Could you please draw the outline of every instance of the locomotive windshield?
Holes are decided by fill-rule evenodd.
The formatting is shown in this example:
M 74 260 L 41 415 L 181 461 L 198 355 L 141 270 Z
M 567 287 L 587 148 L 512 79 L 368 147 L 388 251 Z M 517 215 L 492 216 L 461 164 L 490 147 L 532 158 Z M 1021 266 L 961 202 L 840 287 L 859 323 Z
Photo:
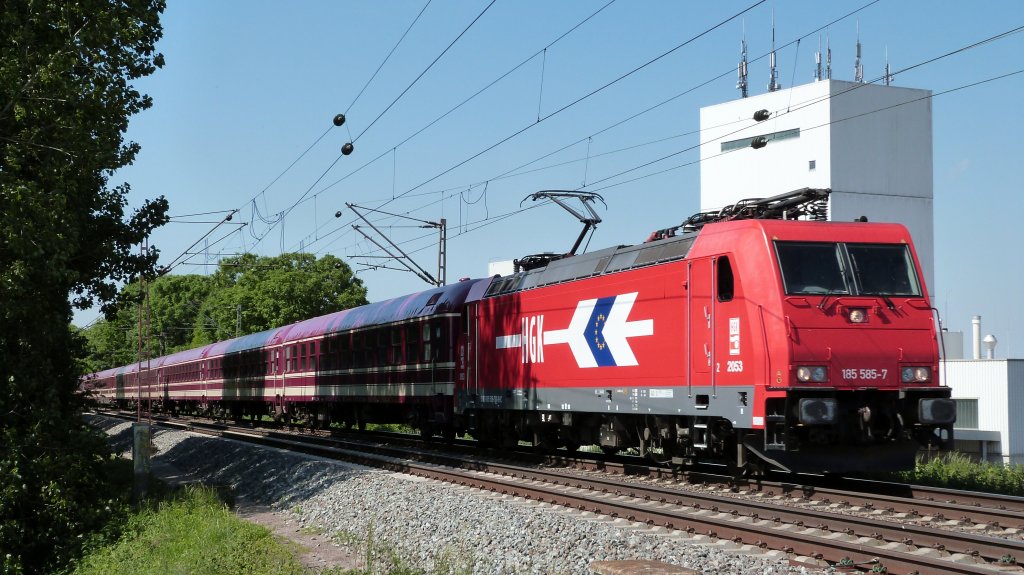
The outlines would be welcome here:
M 920 287 L 908 246 L 901 244 L 853 244 L 831 243 L 775 242 L 781 269 L 785 293 L 792 295 L 823 295 L 848 294 L 896 296 L 920 296 Z
M 786 294 L 846 294 L 850 293 L 839 245 L 834 243 L 807 243 L 777 242 L 776 247 L 779 258 Z
M 919 296 L 921 293 L 916 273 L 908 246 L 901 244 L 847 244 L 846 248 L 856 280 L 858 293 L 872 295 Z

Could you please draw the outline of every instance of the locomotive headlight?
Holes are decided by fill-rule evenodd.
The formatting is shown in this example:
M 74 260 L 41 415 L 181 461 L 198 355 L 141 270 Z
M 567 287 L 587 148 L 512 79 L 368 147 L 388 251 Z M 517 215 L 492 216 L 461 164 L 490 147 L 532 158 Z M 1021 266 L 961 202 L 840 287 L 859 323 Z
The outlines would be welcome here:
M 853 308 L 849 310 L 849 315 L 848 317 L 850 322 L 855 324 L 864 323 L 867 321 L 867 314 L 865 308 Z
M 919 401 L 919 408 L 918 417 L 920 422 L 928 424 L 951 424 L 955 422 L 956 418 L 956 405 L 955 400 L 946 398 L 924 398 Z
M 798 366 L 796 372 L 797 379 L 801 382 L 813 382 L 817 383 L 826 382 L 828 379 L 827 369 L 823 366 Z
M 926 366 L 920 366 L 912 367 L 908 366 L 901 369 L 901 379 L 903 383 L 919 383 L 928 382 L 932 380 L 931 368 Z
M 799 413 L 798 418 L 800 423 L 807 425 L 814 425 L 829 424 L 834 422 L 836 417 L 836 400 L 833 398 L 804 398 L 799 400 Z

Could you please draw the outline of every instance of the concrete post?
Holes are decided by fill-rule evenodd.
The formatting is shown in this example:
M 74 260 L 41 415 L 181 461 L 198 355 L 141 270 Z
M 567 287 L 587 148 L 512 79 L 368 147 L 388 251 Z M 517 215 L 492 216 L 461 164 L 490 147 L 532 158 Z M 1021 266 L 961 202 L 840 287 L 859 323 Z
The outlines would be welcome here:
M 151 469 L 151 424 L 143 422 L 137 422 L 132 425 L 133 443 L 133 465 L 134 469 L 133 496 L 134 501 L 141 501 L 148 492 L 148 482 Z

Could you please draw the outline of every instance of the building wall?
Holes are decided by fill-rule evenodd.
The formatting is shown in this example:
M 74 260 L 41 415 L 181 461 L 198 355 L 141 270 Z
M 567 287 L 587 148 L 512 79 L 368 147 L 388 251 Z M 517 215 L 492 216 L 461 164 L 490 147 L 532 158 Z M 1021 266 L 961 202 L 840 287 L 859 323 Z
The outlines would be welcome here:
M 952 398 L 957 399 L 978 399 L 979 430 L 955 428 L 955 436 L 960 444 L 975 443 L 993 437 L 992 432 L 998 433 L 998 442 L 989 442 L 987 447 L 990 454 L 999 453 L 1005 461 L 1024 464 L 1024 422 L 1019 414 L 1024 413 L 1024 360 L 1008 360 L 948 360 L 943 362 L 942 375 L 946 384 L 952 388 Z M 976 453 L 981 450 L 970 449 Z
M 932 136 L 930 91 L 827 80 L 701 108 L 701 211 L 716 209 L 746 198 L 767 197 L 806 187 L 831 189 L 830 220 L 849 221 L 865 215 L 871 221 L 904 223 L 912 234 L 929 291 L 933 291 L 933 221 Z M 723 152 L 722 143 L 760 135 L 774 134 L 799 128 L 799 136 L 770 142 L 761 150 L 745 147 Z M 763 108 L 771 112 L 770 119 L 759 123 L 753 120 L 754 112 Z
M 849 221 L 864 214 L 872 221 L 898 222 L 907 226 L 914 240 L 929 289 L 933 284 L 933 204 L 932 123 L 931 92 L 926 90 L 839 81 L 829 83 L 831 96 L 831 187 L 834 191 L 830 204 L 830 220 Z
M 824 188 L 831 186 L 830 166 L 828 82 L 818 82 L 789 89 L 705 107 L 700 110 L 701 136 L 701 211 L 716 209 L 746 198 L 767 197 L 805 187 Z M 721 143 L 750 137 L 801 128 L 800 137 L 770 142 L 766 147 L 756 150 L 748 147 L 722 153 Z M 769 119 L 760 123 L 753 120 L 754 112 L 765 108 L 772 113 Z M 815 160 L 815 169 L 810 171 L 808 163 Z M 809 131 L 809 126 L 823 126 Z
M 1008 400 L 1006 409 L 1009 415 L 1008 420 L 1008 444 L 1009 462 L 1024 465 L 1024 360 L 1006 360 L 1008 364 Z

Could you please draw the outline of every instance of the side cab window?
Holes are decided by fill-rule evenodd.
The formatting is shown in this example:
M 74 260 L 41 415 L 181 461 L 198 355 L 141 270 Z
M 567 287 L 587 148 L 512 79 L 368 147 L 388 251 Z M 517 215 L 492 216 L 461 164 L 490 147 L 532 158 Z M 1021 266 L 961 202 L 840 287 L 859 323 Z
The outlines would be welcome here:
M 733 300 L 735 292 L 735 280 L 730 260 L 728 256 L 721 256 L 717 258 L 716 271 L 716 275 L 717 297 L 719 302 L 728 302 Z

